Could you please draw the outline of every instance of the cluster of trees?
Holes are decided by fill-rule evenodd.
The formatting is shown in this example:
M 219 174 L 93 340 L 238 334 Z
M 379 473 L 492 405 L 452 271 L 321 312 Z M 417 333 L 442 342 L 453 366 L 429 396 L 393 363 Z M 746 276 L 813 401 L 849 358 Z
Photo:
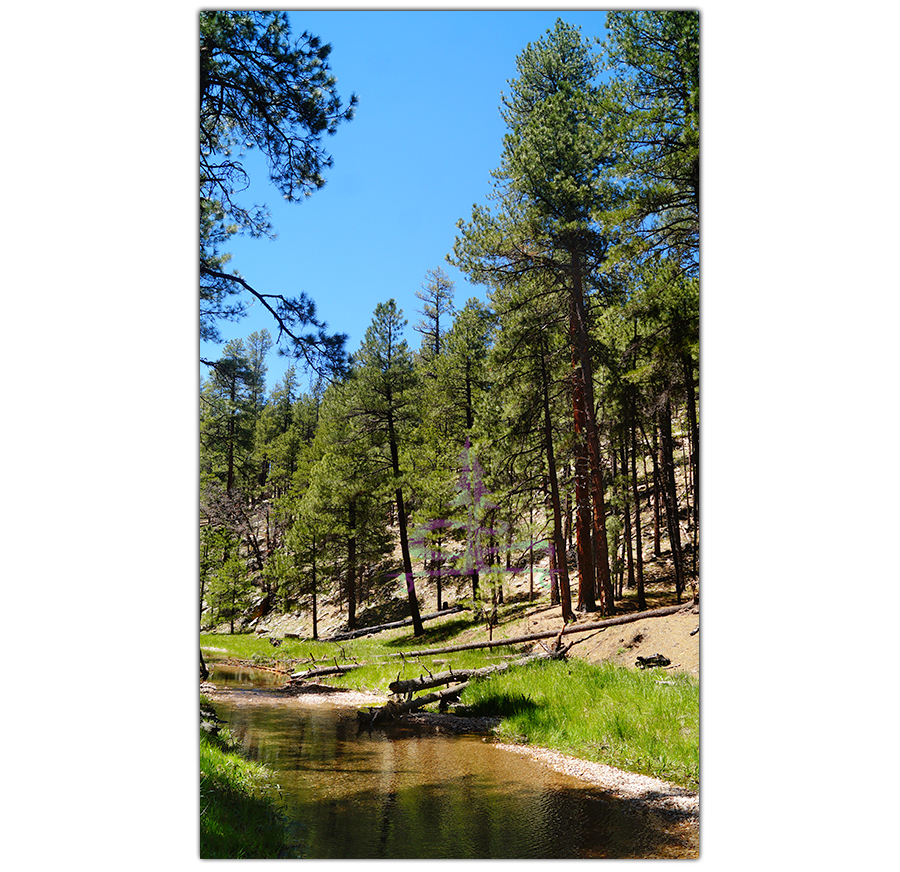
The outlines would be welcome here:
M 508 128 L 489 200 L 460 222 L 451 260 L 472 282 L 487 286 L 487 304 L 473 298 L 456 310 L 453 284 L 440 268 L 428 272 L 419 292 L 421 347 L 414 351 L 402 337 L 406 321 L 393 299 L 378 305 L 359 350 L 345 359 L 340 338 L 314 332 L 303 336 L 283 314 L 300 312 L 316 328 L 311 302 L 273 309 L 279 331 L 276 341 L 264 330 L 226 346 L 201 387 L 201 607 L 208 621 L 237 616 L 253 593 L 284 610 L 311 607 L 316 633 L 318 600 L 326 589 L 339 594 L 352 630 L 359 605 L 387 590 L 405 589 L 416 635 L 421 633 L 421 577 L 434 580 L 438 609 L 448 589 L 482 607 L 502 601 L 506 573 L 534 556 L 535 543 L 551 555 L 551 598 L 569 621 L 577 609 L 609 615 L 628 586 L 644 608 L 644 536 L 659 556 L 667 539 L 678 599 L 696 583 L 699 510 L 699 24 L 696 12 L 610 12 L 608 43 L 601 46 L 562 21 L 522 52 L 501 109 Z M 303 393 L 295 366 L 270 392 L 265 389 L 266 355 L 285 338 L 303 371 L 320 374 Z M 250 285 L 226 276 L 220 263 L 200 271 L 214 283 L 200 297 L 223 308 L 224 287 Z M 332 103 L 325 115 L 337 120 L 339 109 Z M 577 567 L 577 591 L 569 581 Z

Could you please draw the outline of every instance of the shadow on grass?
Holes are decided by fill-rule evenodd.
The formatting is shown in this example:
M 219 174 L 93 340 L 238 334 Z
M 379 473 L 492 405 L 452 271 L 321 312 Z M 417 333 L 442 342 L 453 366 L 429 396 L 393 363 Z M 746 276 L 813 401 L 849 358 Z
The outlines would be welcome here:
M 417 649 L 427 647 L 432 643 L 446 641 L 471 628 L 475 625 L 470 617 L 462 617 L 448 620 L 441 624 L 433 627 L 426 626 L 423 635 L 417 637 L 413 636 L 410 627 L 408 633 L 383 642 L 385 647 L 396 648 L 402 648 L 406 647 Z
M 540 704 L 521 693 L 500 692 L 486 696 L 474 703 L 465 707 L 464 714 L 474 717 L 495 717 L 508 718 L 528 713 L 533 713 L 542 708 L 546 708 L 546 703 Z

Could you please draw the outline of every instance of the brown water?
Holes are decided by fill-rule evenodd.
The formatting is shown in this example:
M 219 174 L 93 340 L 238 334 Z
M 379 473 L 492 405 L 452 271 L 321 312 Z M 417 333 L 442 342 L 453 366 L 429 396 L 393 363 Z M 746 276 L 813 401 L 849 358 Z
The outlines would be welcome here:
M 412 727 L 358 734 L 355 709 L 337 704 L 311 705 L 299 697 L 283 697 L 270 692 L 282 679 L 263 672 L 216 667 L 212 682 L 231 687 L 230 696 L 214 703 L 247 757 L 264 762 L 277 773 L 297 857 L 346 859 L 415 858 L 632 858 L 685 856 L 678 839 L 660 830 L 631 806 L 603 796 L 597 790 L 521 756 L 498 749 L 481 737 L 443 735 Z

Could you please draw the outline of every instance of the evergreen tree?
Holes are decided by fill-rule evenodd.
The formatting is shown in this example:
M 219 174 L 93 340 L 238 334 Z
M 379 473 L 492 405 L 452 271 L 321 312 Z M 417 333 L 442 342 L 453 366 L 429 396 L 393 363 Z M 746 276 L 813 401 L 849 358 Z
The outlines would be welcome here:
M 250 334 L 246 342 L 248 371 L 249 369 L 247 384 L 249 396 L 255 415 L 259 415 L 265 403 L 266 385 L 265 377 L 268 370 L 266 358 L 273 346 L 272 340 L 268 330 L 264 329 Z
M 490 369 L 494 380 L 492 412 L 479 429 L 480 444 L 492 446 L 489 453 L 499 477 L 511 482 L 510 490 L 529 494 L 531 503 L 536 492 L 545 492 L 549 505 L 549 539 L 553 604 L 560 604 L 564 621 L 574 620 L 564 537 L 564 518 L 561 481 L 558 465 L 559 444 L 571 451 L 571 440 L 560 436 L 560 430 L 571 432 L 571 423 L 560 425 L 565 419 L 564 404 L 571 404 L 567 362 L 566 316 L 553 307 L 553 297 L 539 293 L 540 275 L 534 273 L 523 275 L 516 283 L 500 284 L 490 295 L 497 310 L 500 326 L 490 357 Z
M 400 464 L 401 441 L 408 435 L 414 416 L 410 405 L 415 378 L 412 357 L 402 332 L 406 323 L 392 298 L 376 307 L 372 324 L 367 330 L 362 344 L 356 355 L 352 381 L 352 414 L 358 418 L 374 449 L 385 454 L 393 485 L 406 586 L 415 636 L 423 633 L 409 547 L 407 510 L 404 498 L 404 473 Z
M 600 95 L 593 81 L 599 65 L 589 42 L 583 41 L 578 30 L 559 20 L 543 41 L 528 46 L 517 59 L 519 78 L 511 82 L 512 93 L 504 97 L 502 113 L 507 126 L 501 166 L 495 173 L 495 212 L 477 208 L 454 248 L 457 264 L 477 281 L 515 281 L 529 272 L 542 272 L 541 293 L 557 293 L 559 310 L 567 313 L 572 370 L 573 426 L 576 438 L 577 533 L 581 582 L 578 599 L 583 608 L 593 611 L 595 588 L 602 614 L 611 614 L 613 605 L 605 534 L 605 501 L 591 357 L 589 291 L 609 289 L 594 273 L 604 262 L 612 241 L 592 216 L 611 207 L 618 194 L 604 178 L 603 169 L 614 161 L 609 142 L 597 132 L 594 116 Z
M 624 194 L 616 209 L 607 209 L 604 218 L 620 227 L 624 246 L 620 256 L 630 256 L 649 249 L 664 253 L 678 261 L 680 268 L 695 276 L 699 266 L 700 179 L 700 92 L 699 13 L 695 11 L 617 11 L 608 13 L 606 22 L 610 37 L 605 49 L 615 78 L 605 90 L 603 112 L 600 119 L 607 136 L 616 141 L 618 159 L 612 173 Z
M 332 47 L 306 31 L 293 42 L 285 12 L 205 11 L 200 13 L 199 76 L 200 202 L 200 329 L 203 340 L 219 341 L 218 320 L 236 320 L 246 312 L 246 295 L 262 304 L 278 326 L 277 342 L 284 340 L 290 353 L 314 369 L 344 369 L 343 334 L 330 335 L 316 317 L 314 304 L 306 295 L 290 297 L 258 291 L 238 271 L 225 272 L 230 256 L 223 248 L 234 234 L 272 235 L 266 208 L 242 204 L 237 194 L 247 187 L 249 177 L 242 158 L 244 149 L 259 148 L 268 163 L 270 180 L 288 202 L 303 198 L 325 185 L 323 172 L 333 161 L 323 147 L 323 136 L 333 134 L 339 124 L 352 118 L 357 100 L 354 95 L 344 109 L 327 61 Z
M 222 358 L 212 365 L 212 372 L 200 391 L 200 417 L 201 474 L 220 480 L 228 494 L 235 490 L 238 478 L 243 485 L 251 474 L 251 458 L 253 445 L 254 407 L 249 387 L 253 376 L 242 340 L 233 340 L 226 344 Z
M 426 281 L 415 294 L 423 303 L 422 313 L 423 317 L 414 327 L 423 336 L 421 355 L 427 361 L 441 356 L 444 336 L 449 328 L 449 320 L 454 311 L 453 299 L 454 293 L 454 284 L 441 268 L 427 271 Z
M 380 499 L 382 475 L 355 417 L 351 414 L 350 395 L 347 385 L 334 384 L 326 391 L 321 408 L 320 424 L 310 454 L 314 459 L 304 483 L 295 475 L 295 491 L 303 494 L 303 516 L 323 522 L 314 531 L 321 546 L 327 546 L 333 555 L 329 566 L 320 569 L 343 578 L 342 591 L 347 605 L 348 629 L 356 629 L 356 609 L 359 598 L 357 553 L 360 549 L 360 531 L 364 537 L 367 532 L 365 521 L 370 503 Z
M 443 399 L 441 404 L 442 414 L 446 416 L 447 426 L 454 431 L 457 449 L 474 425 L 476 409 L 491 386 L 486 365 L 495 326 L 495 315 L 475 297 L 469 299 L 457 316 L 447 336 L 444 355 L 440 362 L 438 370 Z

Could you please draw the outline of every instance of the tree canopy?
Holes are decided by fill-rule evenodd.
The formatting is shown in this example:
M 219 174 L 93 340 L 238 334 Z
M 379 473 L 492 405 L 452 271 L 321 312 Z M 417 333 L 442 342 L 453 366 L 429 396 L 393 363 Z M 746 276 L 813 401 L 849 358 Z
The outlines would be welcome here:
M 236 270 L 225 271 L 231 256 L 224 249 L 233 235 L 272 236 L 268 211 L 262 206 L 244 204 L 240 195 L 250 185 L 244 150 L 259 149 L 267 161 L 270 182 L 287 201 L 301 200 L 325 185 L 324 172 L 333 162 L 324 145 L 324 137 L 335 134 L 339 124 L 352 119 L 357 100 L 354 94 L 345 108 L 335 89 L 336 81 L 327 62 L 332 47 L 306 31 L 293 41 L 285 12 L 209 11 L 200 12 L 200 129 L 200 337 L 219 342 L 218 321 L 240 319 L 250 298 L 258 301 L 270 312 L 278 329 L 275 341 L 314 370 L 343 370 L 345 335 L 329 335 L 317 317 L 314 302 L 304 294 L 264 293 Z
M 201 469 L 204 485 L 204 595 L 211 622 L 224 621 L 261 585 L 287 609 L 311 599 L 314 631 L 323 597 L 338 601 L 352 629 L 367 598 L 380 590 L 397 594 L 421 635 L 420 602 L 456 597 L 478 613 L 502 603 L 515 551 L 546 562 L 551 600 L 567 622 L 596 609 L 605 614 L 646 602 L 645 575 L 668 573 L 677 599 L 697 583 L 699 472 L 699 27 L 696 12 L 611 12 L 606 46 L 563 21 L 523 49 L 499 108 L 507 128 L 485 200 L 458 227 L 451 262 L 487 293 L 456 309 L 454 284 L 441 269 L 428 270 L 418 291 L 420 349 L 407 345 L 404 316 L 394 299 L 378 304 L 361 345 L 342 368 L 342 337 L 327 337 L 309 300 L 257 293 L 239 274 L 226 274 L 220 248 L 235 232 L 270 233 L 266 217 L 239 205 L 239 184 L 245 177 L 237 147 L 260 147 L 270 161 L 273 183 L 290 200 L 320 188 L 329 161 L 320 140 L 353 114 L 338 101 L 327 66 L 328 48 L 306 33 L 292 45 L 281 13 L 203 13 L 201 98 L 208 135 L 201 177 L 201 276 L 207 284 L 205 329 L 213 330 L 240 290 L 270 305 L 279 328 L 275 341 L 265 330 L 228 344 L 202 388 Z M 331 367 L 331 378 L 309 394 L 300 393 L 294 368 L 267 394 L 265 356 L 287 337 L 288 349 L 310 367 Z M 276 128 L 292 129 L 297 141 L 275 137 Z

